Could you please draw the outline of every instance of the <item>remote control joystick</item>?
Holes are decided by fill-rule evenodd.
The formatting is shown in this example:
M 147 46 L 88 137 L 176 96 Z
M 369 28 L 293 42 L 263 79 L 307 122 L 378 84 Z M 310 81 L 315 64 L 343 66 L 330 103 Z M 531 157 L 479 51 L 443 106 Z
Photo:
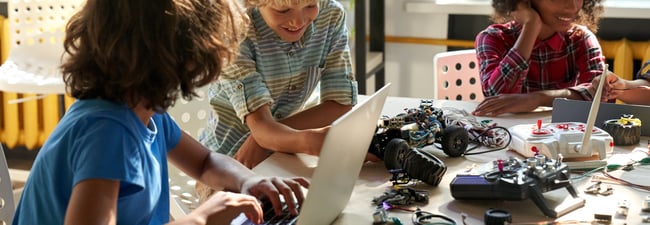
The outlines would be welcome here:
M 546 129 L 542 127 L 542 120 L 539 120 L 538 118 L 536 126 L 531 133 L 535 136 L 543 136 L 548 135 L 550 134 L 549 130 Z
M 568 166 L 560 161 L 555 160 L 542 155 L 539 155 L 523 160 L 512 158 L 508 160 L 497 160 L 492 163 L 492 170 L 484 173 L 475 175 L 459 174 L 452 181 L 450 185 L 451 192 L 453 197 L 458 200 L 520 200 L 531 199 L 543 213 L 544 215 L 555 218 L 581 207 L 585 205 L 585 200 L 580 198 L 577 193 L 570 180 L 570 175 Z M 546 203 L 543 193 L 555 190 L 565 188 L 573 198 L 573 204 L 565 204 L 566 208 L 553 208 Z

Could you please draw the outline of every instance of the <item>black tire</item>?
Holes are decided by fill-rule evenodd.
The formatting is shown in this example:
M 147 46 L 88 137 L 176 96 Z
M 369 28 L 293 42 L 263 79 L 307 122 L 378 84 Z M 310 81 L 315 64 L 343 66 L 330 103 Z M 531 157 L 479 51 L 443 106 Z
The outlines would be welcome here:
M 405 158 L 403 165 L 404 169 L 411 178 L 417 179 L 426 183 L 433 186 L 438 186 L 441 180 L 447 169 L 446 165 L 439 159 L 433 155 L 420 149 L 411 149 L 405 152 Z
M 445 154 L 451 157 L 460 157 L 466 151 L 468 144 L 469 140 L 469 136 L 467 132 L 463 127 L 457 126 L 449 126 L 443 130 L 443 135 L 441 139 L 441 146 Z
M 606 120 L 603 125 L 603 130 L 609 133 L 613 138 L 615 145 L 619 146 L 623 146 L 638 145 L 640 141 L 641 131 L 641 125 L 637 123 L 623 124 L 619 123 L 619 119 L 612 119 L 610 120 Z
M 403 158 L 405 153 L 410 149 L 408 142 L 400 138 L 395 138 L 390 140 L 388 144 L 386 145 L 384 153 L 384 164 L 388 170 L 398 169 L 402 169 L 401 164 Z

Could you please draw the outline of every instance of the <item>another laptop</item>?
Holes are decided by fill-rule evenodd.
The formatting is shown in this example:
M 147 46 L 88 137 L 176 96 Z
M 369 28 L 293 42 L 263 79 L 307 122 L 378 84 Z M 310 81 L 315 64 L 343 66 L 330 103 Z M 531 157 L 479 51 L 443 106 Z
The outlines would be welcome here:
M 281 222 L 275 221 L 271 224 L 325 225 L 329 225 L 336 219 L 348 203 L 365 158 L 369 146 L 388 94 L 390 82 L 363 102 L 357 104 L 348 112 L 333 122 L 325 138 L 318 161 L 318 165 L 315 169 L 310 180 L 310 186 L 305 200 L 300 208 L 300 212 L 298 218 L 292 218 L 292 222 Z M 254 224 L 242 214 L 232 221 L 231 225 Z M 265 209 L 265 213 L 275 214 L 272 210 Z

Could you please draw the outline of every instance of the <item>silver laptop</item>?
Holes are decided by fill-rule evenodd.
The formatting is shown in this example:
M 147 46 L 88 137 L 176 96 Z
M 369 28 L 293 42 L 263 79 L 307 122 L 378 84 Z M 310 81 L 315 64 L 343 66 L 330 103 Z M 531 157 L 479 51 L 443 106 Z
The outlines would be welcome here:
M 342 211 L 348 203 L 362 166 L 384 104 L 388 94 L 390 82 L 363 102 L 359 103 L 351 110 L 333 122 L 325 138 L 318 161 L 318 165 L 315 169 L 310 180 L 310 187 L 297 219 L 297 225 L 330 225 Z M 247 224 L 246 219 L 242 214 L 231 223 L 232 225 Z

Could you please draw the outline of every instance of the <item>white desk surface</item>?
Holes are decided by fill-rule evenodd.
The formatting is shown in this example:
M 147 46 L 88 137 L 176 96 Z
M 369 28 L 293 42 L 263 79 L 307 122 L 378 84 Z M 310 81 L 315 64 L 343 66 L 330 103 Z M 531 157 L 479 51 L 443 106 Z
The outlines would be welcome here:
M 480 165 L 491 162 L 496 159 L 503 159 L 516 154 L 510 151 L 502 151 L 456 158 L 449 158 L 440 150 L 430 148 L 431 152 L 446 163 L 448 169 L 439 186 L 435 187 L 424 184 L 419 184 L 413 188 L 429 190 L 429 204 L 420 206 L 422 210 L 451 217 L 459 224 L 464 224 L 461 215 L 466 214 L 465 224 L 483 224 L 484 212 L 491 208 L 503 209 L 511 213 L 514 224 L 528 224 L 542 222 L 553 221 L 553 218 L 546 217 L 530 199 L 519 201 L 502 201 L 480 200 L 464 201 L 454 200 L 450 192 L 450 183 L 457 173 L 465 170 L 473 165 Z M 615 218 L 613 224 L 641 224 L 641 216 L 650 216 L 650 213 L 641 213 L 642 200 L 650 193 L 636 190 L 626 186 L 611 184 L 614 194 L 607 196 L 584 194 L 585 187 L 592 185 L 591 178 L 574 179 L 574 186 L 581 197 L 586 199 L 586 205 L 555 220 L 556 221 L 581 220 L 593 220 L 595 213 L 609 213 Z M 381 195 L 392 187 L 390 176 L 382 162 L 376 163 L 366 163 L 363 167 L 349 203 L 340 216 L 333 224 L 350 225 L 372 224 L 372 217 L 375 207 L 372 203 L 373 198 Z M 253 169 L 260 174 L 288 177 L 301 176 L 309 178 L 317 163 L 317 157 L 300 154 L 295 155 L 279 153 L 276 153 Z M 507 127 L 519 124 L 533 124 L 540 118 L 546 123 L 551 121 L 551 111 L 506 115 L 493 118 L 477 117 L 479 121 L 483 119 L 490 119 L 502 126 Z M 394 116 L 405 108 L 418 107 L 420 99 L 393 97 L 389 97 L 384 107 L 383 115 Z M 650 185 L 650 167 L 638 167 L 630 172 L 616 172 L 621 178 L 645 185 Z M 466 102 L 435 100 L 433 104 L 437 107 L 453 107 L 471 112 L 478 103 Z M 557 203 L 566 198 L 571 198 L 564 187 L 544 194 L 548 201 Z M 616 216 L 617 203 L 625 198 L 630 204 L 629 212 L 627 218 Z M 400 218 L 403 224 L 411 224 L 411 213 L 397 210 L 391 210 L 388 216 Z M 623 154 L 631 152 L 634 148 L 641 148 L 648 140 L 643 136 L 639 147 L 615 147 L 615 154 Z M 603 188 L 610 183 L 603 183 Z M 592 224 L 586 222 L 582 224 Z

